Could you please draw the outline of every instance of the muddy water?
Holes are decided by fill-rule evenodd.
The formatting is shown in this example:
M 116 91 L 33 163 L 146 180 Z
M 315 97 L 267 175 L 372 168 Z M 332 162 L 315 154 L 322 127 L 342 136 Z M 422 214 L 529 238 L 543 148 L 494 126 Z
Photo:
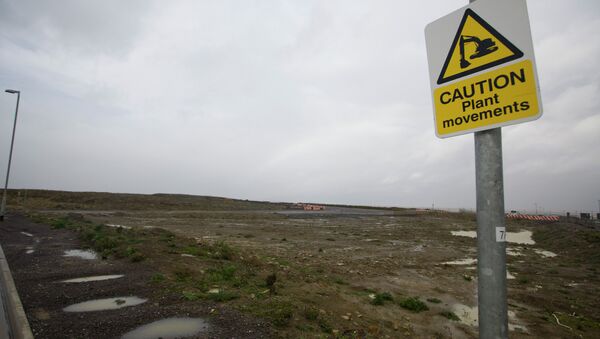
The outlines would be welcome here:
M 100 276 L 94 276 L 78 278 L 65 280 L 61 281 L 63 283 L 77 283 L 88 282 L 99 281 L 115 279 L 123 277 L 125 275 L 104 275 Z
M 477 259 L 469 258 L 465 258 L 467 259 L 463 259 L 457 260 L 444 262 L 443 264 L 450 265 L 471 265 L 476 263 L 477 261 Z
M 133 296 L 135 297 L 122 297 L 102 299 L 93 300 L 75 304 L 69 306 L 64 308 L 63 311 L 68 312 L 87 312 L 118 309 L 131 306 L 135 306 L 143 303 L 147 301 L 147 299 L 143 299 Z
M 65 250 L 63 257 L 77 257 L 88 260 L 92 260 L 97 259 L 97 255 L 94 251 L 88 250 Z
M 208 325 L 206 321 L 200 318 L 168 318 L 145 325 L 139 327 L 123 335 L 121 339 L 130 339 L 173 338 L 178 338 L 196 335 L 201 332 L 206 332 L 208 329 Z
M 548 258 L 552 257 L 556 257 L 557 255 L 558 254 L 549 251 L 536 249 L 534 251 L 538 254 L 544 257 Z

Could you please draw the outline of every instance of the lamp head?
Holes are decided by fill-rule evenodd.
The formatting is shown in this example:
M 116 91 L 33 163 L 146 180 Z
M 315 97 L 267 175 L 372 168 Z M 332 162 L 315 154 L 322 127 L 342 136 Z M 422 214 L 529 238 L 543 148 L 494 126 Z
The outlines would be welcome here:
M 17 90 L 7 89 L 6 88 L 5 92 L 13 94 L 17 94 L 21 92 Z

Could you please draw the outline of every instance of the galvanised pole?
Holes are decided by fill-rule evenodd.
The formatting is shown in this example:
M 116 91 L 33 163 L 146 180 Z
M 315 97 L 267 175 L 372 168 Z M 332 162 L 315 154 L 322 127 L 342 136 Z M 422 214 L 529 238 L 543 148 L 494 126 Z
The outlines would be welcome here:
M 497 128 L 474 133 L 476 177 L 477 231 L 478 263 L 478 304 L 479 326 L 479 339 L 499 338 L 504 339 L 508 338 L 508 319 L 506 273 L 506 236 L 504 202 L 502 147 L 502 141 L 501 128 Z M 470 4 L 476 0 L 469 0 Z
M 475 133 L 476 192 L 477 210 L 478 282 L 479 339 L 508 338 L 507 296 L 506 275 L 506 236 L 504 206 L 502 147 L 501 127 Z
M 7 191 L 9 179 L 13 149 L 17 120 L 18 112 L 20 97 L 20 91 L 10 90 L 6 90 L 6 92 L 14 94 L 15 92 L 17 95 L 17 99 L 12 135 L 8 162 L 8 166 L 6 176 L 5 184 L 0 210 L 0 221 L 4 221 L 6 207 Z

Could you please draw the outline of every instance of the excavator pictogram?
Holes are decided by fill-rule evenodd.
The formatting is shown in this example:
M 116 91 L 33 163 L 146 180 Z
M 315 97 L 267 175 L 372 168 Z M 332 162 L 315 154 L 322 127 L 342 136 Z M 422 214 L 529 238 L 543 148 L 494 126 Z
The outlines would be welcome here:
M 465 59 L 465 51 L 464 50 L 467 43 L 476 43 L 476 49 L 475 53 L 469 56 L 469 59 L 473 59 L 477 58 L 482 57 L 495 51 L 498 50 L 498 46 L 496 44 L 491 38 L 487 38 L 482 40 L 475 36 L 461 35 L 459 44 L 461 57 L 460 62 L 460 67 L 464 68 L 468 67 L 471 63 Z

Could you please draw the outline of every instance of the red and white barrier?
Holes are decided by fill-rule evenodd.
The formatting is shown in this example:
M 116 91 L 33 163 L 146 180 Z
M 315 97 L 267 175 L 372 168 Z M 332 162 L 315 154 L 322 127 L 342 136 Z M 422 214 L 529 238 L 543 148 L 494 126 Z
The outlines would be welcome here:
M 526 220 L 545 221 L 559 221 L 560 217 L 558 216 L 552 216 L 536 215 L 516 214 L 507 214 L 506 217 L 510 219 L 522 219 Z

